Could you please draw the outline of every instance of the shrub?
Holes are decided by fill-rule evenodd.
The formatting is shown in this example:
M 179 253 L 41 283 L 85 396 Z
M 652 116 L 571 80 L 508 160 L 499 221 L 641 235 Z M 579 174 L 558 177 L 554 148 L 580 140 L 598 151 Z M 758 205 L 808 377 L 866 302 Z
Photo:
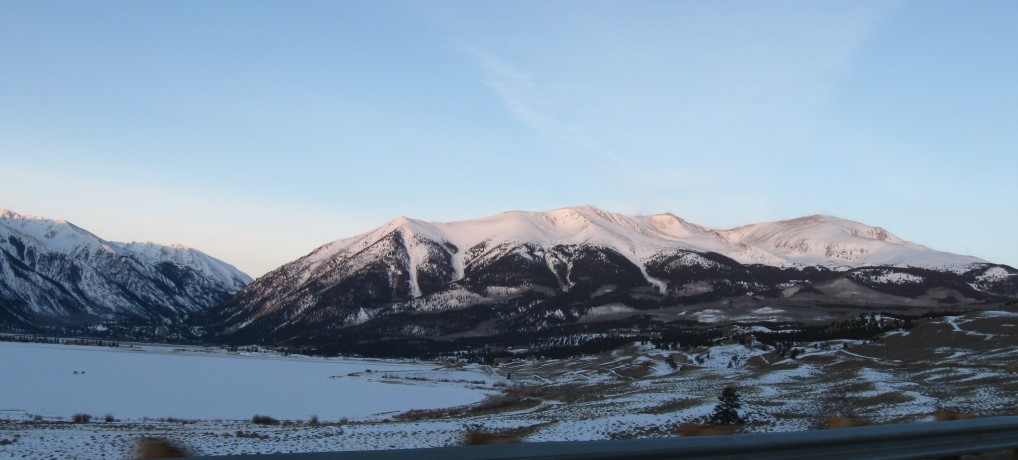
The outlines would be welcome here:
M 828 419 L 826 428 L 831 429 L 847 428 L 869 426 L 873 424 L 865 420 L 861 420 L 844 417 L 832 417 Z
M 150 437 L 139 439 L 137 450 L 137 457 L 142 459 L 153 458 L 186 457 L 189 453 L 179 446 L 168 440 L 160 438 Z
M 103 418 L 104 422 L 109 423 L 115 422 L 116 420 L 112 414 L 105 414 Z
M 310 418 L 309 423 L 312 425 L 318 425 L 319 423 L 319 419 L 317 415 L 312 415 Z
M 934 417 L 936 421 L 949 421 L 966 420 L 976 418 L 976 416 L 957 412 L 948 410 L 940 410 L 935 413 Z
M 88 414 L 82 413 L 77 413 L 72 415 L 72 423 L 87 423 L 91 421 L 92 416 Z
M 734 430 L 732 427 L 724 426 L 703 425 L 694 423 L 683 423 L 675 430 L 675 434 L 685 437 L 708 436 L 727 435 L 734 434 Z
M 511 444 L 523 442 L 516 436 L 476 431 L 470 431 L 465 436 L 462 444 L 470 446 L 477 445 Z
M 261 415 L 255 415 L 252 417 L 252 421 L 254 424 L 265 425 L 279 425 L 280 421 L 276 419 L 269 416 Z

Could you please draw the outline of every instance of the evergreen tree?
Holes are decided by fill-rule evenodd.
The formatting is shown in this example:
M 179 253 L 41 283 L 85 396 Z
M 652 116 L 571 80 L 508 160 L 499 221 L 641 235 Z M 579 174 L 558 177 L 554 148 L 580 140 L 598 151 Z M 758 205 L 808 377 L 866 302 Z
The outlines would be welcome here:
M 735 388 L 728 386 L 722 392 L 718 399 L 719 401 L 709 419 L 708 423 L 714 425 L 740 425 L 745 423 L 744 419 L 739 415 L 738 410 L 741 406 L 739 394 Z

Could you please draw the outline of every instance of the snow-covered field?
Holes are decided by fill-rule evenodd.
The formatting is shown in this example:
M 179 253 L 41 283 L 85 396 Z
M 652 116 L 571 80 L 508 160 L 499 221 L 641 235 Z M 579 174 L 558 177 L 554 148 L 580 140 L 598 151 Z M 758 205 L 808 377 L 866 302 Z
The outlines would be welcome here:
M 68 418 L 75 413 L 84 413 L 99 417 L 110 414 L 119 419 L 163 418 L 247 420 L 257 413 L 283 420 L 306 420 L 314 414 L 324 421 L 343 419 L 367 419 L 405 410 L 458 406 L 478 401 L 491 391 L 492 377 L 476 369 L 436 369 L 435 365 L 368 360 L 330 359 L 279 355 L 268 353 L 228 353 L 224 350 L 147 345 L 115 348 L 40 344 L 0 343 L 0 417 L 10 418 L 31 415 Z M 414 375 L 414 380 L 399 379 L 405 375 Z
M 1013 414 L 1018 407 L 1018 384 L 1014 379 L 1018 346 L 1018 313 L 1012 310 L 979 312 L 919 321 L 914 329 L 888 333 L 874 341 L 848 340 L 796 344 L 802 351 L 794 360 L 765 345 L 732 342 L 706 347 L 664 351 L 636 343 L 604 354 L 564 359 L 517 360 L 493 368 L 471 365 L 453 367 L 386 361 L 284 357 L 263 353 L 229 354 L 224 351 L 147 346 L 142 350 L 0 344 L 0 410 L 0 458 L 126 458 L 141 437 L 156 436 L 175 441 L 196 455 L 290 452 L 321 452 L 446 446 L 460 444 L 468 431 L 483 431 L 530 442 L 670 436 L 680 424 L 704 421 L 725 386 L 734 385 L 741 395 L 747 431 L 788 431 L 824 427 L 830 417 L 846 417 L 876 423 L 931 421 L 935 412 L 945 410 L 981 416 Z M 70 423 L 66 419 L 75 412 L 115 415 L 117 422 Z M 256 413 L 297 422 L 269 426 L 253 424 L 249 418 Z M 144 420 L 137 417 L 198 418 L 200 422 Z M 347 422 L 308 424 L 311 413 L 331 422 L 347 416 Z M 407 413 L 409 409 L 444 408 L 459 408 Z M 47 416 L 37 422 L 28 413 Z

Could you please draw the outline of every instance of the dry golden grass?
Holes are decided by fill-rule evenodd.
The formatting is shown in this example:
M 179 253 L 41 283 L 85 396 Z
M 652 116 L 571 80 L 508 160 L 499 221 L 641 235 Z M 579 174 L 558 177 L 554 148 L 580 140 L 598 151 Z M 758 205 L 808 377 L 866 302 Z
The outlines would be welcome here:
M 977 418 L 977 416 L 969 414 L 965 414 L 947 410 L 943 410 L 935 413 L 934 417 L 936 421 L 948 421 L 965 420 Z
M 513 444 L 523 442 L 518 437 L 503 435 L 492 433 L 472 431 L 467 433 L 464 439 L 463 444 L 468 446 L 475 445 Z
M 702 399 L 688 398 L 690 399 L 678 399 L 653 407 L 638 412 L 644 414 L 664 414 L 683 410 L 698 406 L 704 403 Z
M 828 429 L 834 429 L 869 426 L 874 424 L 865 420 L 855 419 L 844 417 L 832 417 L 828 419 L 826 427 Z
M 724 426 L 704 425 L 692 423 L 684 423 L 679 426 L 674 433 L 684 437 L 708 436 L 727 435 L 735 434 L 735 428 Z
M 137 455 L 139 459 L 175 458 L 180 457 L 185 457 L 189 456 L 186 451 L 167 440 L 161 438 L 147 437 L 141 439 L 138 444 Z

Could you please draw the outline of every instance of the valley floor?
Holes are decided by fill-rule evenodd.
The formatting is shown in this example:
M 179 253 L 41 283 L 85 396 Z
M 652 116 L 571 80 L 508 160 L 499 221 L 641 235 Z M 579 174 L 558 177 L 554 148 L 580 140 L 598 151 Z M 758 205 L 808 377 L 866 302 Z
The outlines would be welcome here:
M 255 425 L 249 417 L 267 407 L 273 395 L 248 392 L 249 404 L 194 419 L 146 420 L 144 416 L 170 416 L 171 411 L 139 416 L 128 413 L 122 421 L 104 422 L 100 410 L 89 423 L 70 423 L 75 407 L 56 407 L 48 414 L 34 406 L 13 407 L 19 400 L 0 400 L 0 458 L 123 458 L 131 456 L 138 439 L 149 436 L 168 438 L 195 454 L 211 455 L 409 448 L 460 444 L 468 432 L 485 432 L 529 442 L 671 436 L 680 424 L 701 421 L 713 408 L 722 389 L 730 384 L 741 392 L 747 431 L 782 431 L 824 428 L 830 417 L 844 417 L 878 424 L 933 420 L 934 412 L 947 410 L 979 416 L 1013 415 L 1018 403 L 1018 312 L 988 311 L 917 322 L 912 330 L 889 333 L 874 342 L 838 341 L 799 344 L 805 351 L 793 360 L 764 345 L 724 344 L 706 348 L 665 351 L 637 343 L 599 356 L 551 360 L 520 360 L 495 367 L 343 360 L 330 364 L 342 372 L 318 370 L 321 360 L 293 357 L 232 357 L 242 362 L 267 363 L 296 361 L 316 364 L 301 372 L 310 383 L 324 378 L 331 386 L 343 382 L 387 396 L 339 419 L 342 411 L 322 412 L 326 400 L 334 408 L 342 391 L 329 393 L 329 386 L 308 398 L 320 409 L 303 406 L 293 411 L 265 411 L 265 415 L 292 420 L 278 425 Z M 449 391 L 467 400 L 458 403 L 427 396 L 433 390 Z M 0 393 L 10 394 L 14 379 L 0 378 Z M 323 416 L 320 424 L 309 423 L 310 412 Z M 281 369 L 257 373 L 263 377 Z

